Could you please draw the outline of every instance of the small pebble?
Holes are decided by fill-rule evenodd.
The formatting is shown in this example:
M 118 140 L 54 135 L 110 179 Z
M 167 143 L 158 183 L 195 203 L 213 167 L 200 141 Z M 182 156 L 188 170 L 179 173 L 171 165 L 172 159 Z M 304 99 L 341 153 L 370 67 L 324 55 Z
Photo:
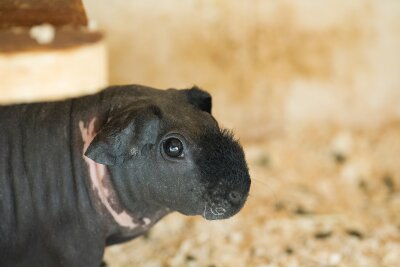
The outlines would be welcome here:
M 344 181 L 350 184 L 357 184 L 358 182 L 361 177 L 361 172 L 359 166 L 358 166 L 355 164 L 348 164 L 344 166 L 344 167 L 341 171 L 341 176 Z
M 335 253 L 330 255 L 328 261 L 329 265 L 336 266 L 341 262 L 342 258 L 342 257 L 339 253 Z
M 231 241 L 236 244 L 238 244 L 242 242 L 243 240 L 243 234 L 238 232 L 235 232 L 233 233 L 229 236 Z
M 383 181 L 389 192 L 390 193 L 394 193 L 395 189 L 395 187 L 394 182 L 392 176 L 388 175 L 386 175 L 383 177 Z
M 348 132 L 342 132 L 339 134 L 333 139 L 332 144 L 332 149 L 336 155 L 337 154 L 346 155 L 350 153 L 352 148 L 353 142 L 351 134 Z
M 285 250 L 285 253 L 289 255 L 293 254 L 294 252 L 293 248 L 289 247 L 288 246 Z
M 294 212 L 295 214 L 304 216 L 307 215 L 311 215 L 315 213 L 312 212 L 307 210 L 300 206 L 298 207 L 294 210 Z
M 317 239 L 326 239 L 332 236 L 333 232 L 331 231 L 327 231 L 325 232 L 318 232 L 314 234 L 314 237 Z
M 359 188 L 364 191 L 368 189 L 368 185 L 366 181 L 364 179 L 360 179 L 358 183 Z
M 152 231 L 148 231 L 146 232 L 142 235 L 143 240 L 144 239 L 145 240 L 149 240 L 150 238 L 150 232 Z
M 285 204 L 282 202 L 276 202 L 274 205 L 275 211 L 281 211 L 285 209 Z
M 197 259 L 192 255 L 188 254 L 187 256 L 186 254 L 186 261 L 194 261 Z
M 257 165 L 265 167 L 265 166 L 269 166 L 270 164 L 270 160 L 268 156 L 264 154 L 263 154 L 261 155 L 260 155 L 256 162 Z
M 351 236 L 359 239 L 363 239 L 364 237 L 364 236 L 360 231 L 352 229 L 348 229 L 347 231 L 346 229 L 346 233 Z
M 338 152 L 334 152 L 333 155 L 335 161 L 337 162 L 335 163 L 342 164 L 347 160 L 347 157 L 343 154 Z

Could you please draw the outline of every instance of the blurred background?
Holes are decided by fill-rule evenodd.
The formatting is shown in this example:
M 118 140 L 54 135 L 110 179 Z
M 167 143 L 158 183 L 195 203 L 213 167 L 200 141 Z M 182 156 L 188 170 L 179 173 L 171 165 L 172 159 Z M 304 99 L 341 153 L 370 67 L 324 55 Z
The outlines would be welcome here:
M 199 218 L 186 218 L 178 214 L 171 215 L 154 228 L 146 237 L 123 246 L 109 248 L 107 255 L 110 266 L 318 266 L 397 266 L 400 261 L 400 53 L 400 2 L 395 0 L 373 1 L 316 1 L 312 0 L 254 1 L 128 1 L 84 0 L 88 15 L 105 34 L 109 52 L 110 84 L 137 83 L 162 88 L 185 88 L 195 84 L 211 92 L 213 96 L 215 117 L 226 127 L 232 128 L 244 144 L 253 179 L 253 187 L 247 206 L 237 217 L 221 222 L 207 222 Z
M 167 1 L 128 1 L 84 0 L 88 16 L 97 22 L 99 29 L 104 31 L 109 49 L 110 69 L 110 83 L 135 83 L 151 85 L 162 88 L 174 87 L 181 88 L 196 84 L 212 92 L 216 99 L 216 114 L 229 126 L 237 128 L 243 137 L 264 139 L 266 134 L 273 128 L 289 127 L 314 123 L 333 123 L 347 126 L 376 127 L 400 116 L 400 72 L 400 57 L 396 52 L 400 45 L 400 3 L 394 0 L 374 1 L 316 1 L 312 0 L 296 1 Z
M 400 53 L 400 0 L 315 1 L 211 0 L 170 1 L 150 0 L 84 0 L 89 26 L 103 33 L 108 55 L 103 61 L 109 70 L 94 87 L 107 84 L 140 84 L 161 88 L 186 88 L 195 84 L 213 94 L 214 115 L 223 126 L 234 130 L 244 146 L 252 177 L 252 191 L 243 212 L 228 220 L 209 222 L 199 218 L 172 214 L 160 222 L 145 236 L 123 245 L 110 247 L 106 253 L 106 261 L 110 267 L 135 266 L 157 267 L 182 266 L 216 267 L 335 266 L 398 266 L 400 259 Z M 99 77 L 94 70 L 85 77 Z

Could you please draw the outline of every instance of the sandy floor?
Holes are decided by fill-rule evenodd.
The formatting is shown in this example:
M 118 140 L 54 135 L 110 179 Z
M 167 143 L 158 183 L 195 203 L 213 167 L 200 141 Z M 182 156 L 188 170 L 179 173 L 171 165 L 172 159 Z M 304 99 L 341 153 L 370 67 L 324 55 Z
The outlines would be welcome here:
M 259 267 L 276 266 L 372 266 L 399 266 L 400 254 L 400 123 L 394 123 L 378 129 L 351 131 L 326 127 L 311 128 L 297 132 L 280 132 L 272 133 L 261 142 L 244 144 L 252 175 L 252 190 L 246 206 L 239 215 L 225 221 L 209 222 L 197 217 L 185 217 L 179 214 L 170 215 L 153 228 L 148 235 L 121 246 L 110 247 L 105 256 L 109 266 L 145 266 L 149 267 L 170 266 L 204 266 L 208 267 L 237 266 L 255 266 Z

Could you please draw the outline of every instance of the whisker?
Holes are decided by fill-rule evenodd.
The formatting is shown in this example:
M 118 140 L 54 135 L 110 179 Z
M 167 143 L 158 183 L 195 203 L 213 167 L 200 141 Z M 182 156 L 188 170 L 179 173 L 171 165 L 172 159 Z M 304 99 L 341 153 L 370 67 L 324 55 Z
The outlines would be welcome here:
M 250 194 L 249 194 L 247 198 L 248 199 L 258 199 L 258 200 L 266 198 L 265 197 L 265 195 Z
M 207 203 L 207 201 L 205 204 L 203 215 L 204 219 L 206 216 Z
M 274 201 L 277 201 L 278 200 L 278 196 L 277 195 L 268 184 L 258 179 L 254 178 L 252 178 L 252 181 L 256 182 L 262 185 L 263 187 L 264 188 L 268 190 L 268 194 L 269 193 L 271 194 Z M 264 193 L 263 196 L 264 197 L 265 197 Z
M 251 180 L 259 183 L 267 187 L 270 186 L 268 184 L 258 179 L 254 178 L 251 179 Z

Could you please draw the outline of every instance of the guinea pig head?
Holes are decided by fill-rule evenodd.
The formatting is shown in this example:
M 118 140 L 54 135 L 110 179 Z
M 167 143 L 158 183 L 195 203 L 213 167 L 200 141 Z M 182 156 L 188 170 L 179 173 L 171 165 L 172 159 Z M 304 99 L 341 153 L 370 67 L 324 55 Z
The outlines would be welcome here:
M 112 175 L 118 191 L 123 191 L 122 198 L 125 206 L 134 205 L 128 201 L 137 201 L 140 194 L 140 200 L 187 215 L 200 215 L 210 220 L 227 218 L 237 213 L 245 203 L 250 187 L 250 178 L 242 147 L 230 131 L 221 129 L 211 114 L 211 95 L 195 87 L 187 90 L 172 90 L 164 91 L 158 95 L 119 111 L 100 130 L 85 153 L 90 158 L 99 163 L 107 165 Z

